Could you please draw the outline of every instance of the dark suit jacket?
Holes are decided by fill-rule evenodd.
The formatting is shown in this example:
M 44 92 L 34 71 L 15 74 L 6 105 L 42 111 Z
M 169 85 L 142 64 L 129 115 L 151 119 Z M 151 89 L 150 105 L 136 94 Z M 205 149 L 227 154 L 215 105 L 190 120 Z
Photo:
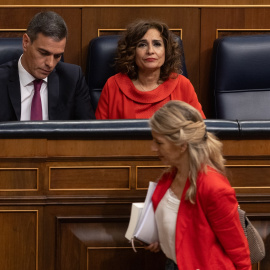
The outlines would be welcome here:
M 86 120 L 95 118 L 90 99 L 89 90 L 80 67 L 76 65 L 60 62 L 59 62 L 54 70 L 48 77 L 48 108 L 49 120 Z M 14 60 L 0 66 L 0 121 L 19 121 L 21 113 L 21 102 L 20 85 L 18 71 L 18 60 Z

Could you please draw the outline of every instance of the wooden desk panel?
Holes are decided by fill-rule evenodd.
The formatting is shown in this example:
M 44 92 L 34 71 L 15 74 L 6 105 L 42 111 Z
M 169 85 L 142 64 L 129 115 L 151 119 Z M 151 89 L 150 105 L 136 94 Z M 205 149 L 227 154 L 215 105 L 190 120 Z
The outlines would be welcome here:
M 3 265 L 10 264 L 8 269 L 15 270 L 24 270 L 34 269 L 42 270 L 119 269 L 117 262 L 121 259 L 124 269 L 131 269 L 130 262 L 135 269 L 149 269 L 149 263 L 157 264 L 156 269 L 164 269 L 164 257 L 151 254 L 141 249 L 136 255 L 124 237 L 124 233 L 127 227 L 132 202 L 144 200 L 149 180 L 156 180 L 166 168 L 150 150 L 151 140 L 105 140 L 45 139 L 0 139 L 0 146 L 3 150 L 0 155 L 0 227 L 5 230 L 5 239 L 3 243 L 12 243 L 8 252 L 12 258 L 12 249 L 16 242 L 15 236 L 21 239 L 20 245 L 30 247 L 20 249 L 18 257 L 10 262 L 5 255 L 0 260 Z M 242 208 L 246 210 L 263 237 L 266 243 L 269 243 L 270 233 L 270 153 L 268 140 L 224 140 L 224 151 L 227 161 L 228 177 L 235 188 L 239 202 Z M 266 245 L 268 257 L 256 269 L 264 270 L 269 269 L 269 245 Z M 17 231 L 15 235 L 11 229 L 7 229 L 7 215 L 13 220 L 8 223 Z M 7 245 L 0 244 L 0 253 L 4 254 Z M 34 236 L 26 237 L 30 228 Z M 38 223 L 34 210 L 38 212 Z

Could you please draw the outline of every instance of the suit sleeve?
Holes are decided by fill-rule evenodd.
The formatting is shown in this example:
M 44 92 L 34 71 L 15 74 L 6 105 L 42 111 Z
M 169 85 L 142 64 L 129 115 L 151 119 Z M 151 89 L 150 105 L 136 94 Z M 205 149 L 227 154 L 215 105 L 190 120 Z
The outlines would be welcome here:
M 75 116 L 76 120 L 82 120 L 95 119 L 95 117 L 91 102 L 89 89 L 84 76 L 83 76 L 81 68 L 79 68 L 79 73 L 77 85 L 76 94 L 75 101 L 76 99 L 75 106 Z

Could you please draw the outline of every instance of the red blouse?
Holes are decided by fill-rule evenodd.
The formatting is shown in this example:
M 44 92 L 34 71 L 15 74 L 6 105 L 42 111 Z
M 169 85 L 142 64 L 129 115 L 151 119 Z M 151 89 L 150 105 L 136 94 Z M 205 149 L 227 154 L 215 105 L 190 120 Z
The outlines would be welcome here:
M 175 80 L 171 78 L 166 81 L 153 90 L 145 92 L 137 90 L 128 76 L 122 73 L 118 73 L 108 79 L 102 91 L 96 111 L 96 119 L 137 119 L 150 118 L 154 113 L 156 111 L 166 103 L 171 100 L 182 100 L 196 108 L 201 114 L 204 119 L 205 117 L 203 111 L 191 82 L 185 77 L 179 74 Z

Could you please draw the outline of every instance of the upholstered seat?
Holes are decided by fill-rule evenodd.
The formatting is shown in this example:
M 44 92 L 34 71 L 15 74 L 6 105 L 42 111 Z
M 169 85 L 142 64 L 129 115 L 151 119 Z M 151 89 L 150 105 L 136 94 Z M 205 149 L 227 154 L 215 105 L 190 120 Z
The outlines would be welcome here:
M 23 52 L 22 43 L 22 38 L 20 37 L 13 37 L 11 38 L 0 38 L 0 65 L 4 63 L 8 62 L 15 59 L 19 59 Z M 61 61 L 64 61 L 64 57 L 62 54 Z
M 108 36 L 101 36 L 94 39 L 90 41 L 88 49 L 88 56 L 86 70 L 86 78 L 90 91 L 92 103 L 94 110 L 96 109 L 99 98 L 102 90 L 108 78 L 117 73 L 114 65 L 114 61 L 116 54 L 117 47 L 120 36 L 118 35 L 110 35 Z
M 115 70 L 114 60 L 116 56 L 117 48 L 120 35 L 109 35 L 107 36 L 101 36 L 94 39 L 90 41 L 88 49 L 88 54 L 86 70 L 86 78 L 90 91 L 92 103 L 94 110 L 96 109 L 101 92 L 108 78 L 116 74 L 116 68 Z M 185 59 L 183 51 L 182 41 L 179 36 L 175 36 L 179 44 L 182 51 L 181 55 L 183 75 L 187 77 L 187 72 L 185 63 Z
M 213 53 L 213 81 L 215 104 L 216 118 L 220 119 L 257 120 L 270 119 L 270 107 L 269 109 L 270 98 L 270 35 L 254 35 L 250 36 L 237 36 L 225 37 L 218 39 L 214 42 Z
M 0 38 L 0 65 L 6 62 L 10 61 L 14 59 L 19 59 L 19 58 L 23 52 L 22 45 L 22 38 Z

